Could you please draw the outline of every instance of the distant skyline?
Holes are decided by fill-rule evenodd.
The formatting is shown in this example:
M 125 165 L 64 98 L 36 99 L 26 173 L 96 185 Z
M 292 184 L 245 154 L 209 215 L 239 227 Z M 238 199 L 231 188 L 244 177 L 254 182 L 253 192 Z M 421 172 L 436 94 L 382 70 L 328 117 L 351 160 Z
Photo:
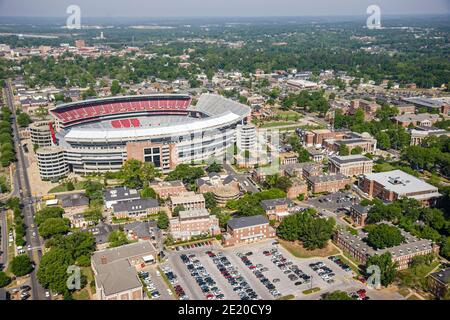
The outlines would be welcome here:
M 450 0 L 316 0 L 312 1 L 307 0 L 182 0 L 53 0 L 0 0 L 0 16 L 7 17 L 67 17 L 66 8 L 70 5 L 80 5 L 82 17 L 146 17 L 150 18 L 167 17 L 252 17 L 275 16 L 338 16 L 342 15 L 367 16 L 366 11 L 368 6 L 374 4 L 380 6 L 382 15 L 450 14 Z

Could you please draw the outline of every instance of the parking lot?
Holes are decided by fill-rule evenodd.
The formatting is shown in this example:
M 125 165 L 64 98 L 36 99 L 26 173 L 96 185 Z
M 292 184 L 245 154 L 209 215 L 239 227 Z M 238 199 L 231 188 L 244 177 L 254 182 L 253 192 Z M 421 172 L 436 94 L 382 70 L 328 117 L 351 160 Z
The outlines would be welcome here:
M 324 195 L 320 196 L 316 198 L 307 199 L 306 203 L 318 209 L 323 209 L 328 210 L 332 212 L 337 213 L 338 209 L 343 208 L 349 207 L 353 204 L 357 204 L 360 202 L 360 198 L 353 194 L 346 192 L 337 192 L 332 194 Z
M 155 266 L 150 266 L 142 270 L 143 274 L 139 274 L 140 278 L 143 280 L 145 289 L 150 293 L 151 298 L 148 299 L 152 299 L 171 300 L 176 298 L 169 294 L 167 285 L 164 282 L 161 276 L 161 273 L 157 270 L 156 270 Z
M 200 300 L 211 299 L 241 299 L 245 300 L 252 299 L 275 299 L 282 296 L 293 295 L 298 298 L 306 297 L 302 292 L 313 287 L 320 287 L 322 292 L 337 290 L 344 285 L 347 286 L 355 282 L 352 278 L 352 269 L 344 269 L 332 260 L 325 258 L 318 258 L 300 259 L 293 256 L 274 240 L 269 240 L 264 242 L 224 249 L 217 247 L 198 247 L 188 250 L 174 251 L 169 254 L 169 264 L 178 276 L 178 281 L 185 290 L 190 299 Z M 320 267 L 315 270 L 309 265 L 320 263 Z

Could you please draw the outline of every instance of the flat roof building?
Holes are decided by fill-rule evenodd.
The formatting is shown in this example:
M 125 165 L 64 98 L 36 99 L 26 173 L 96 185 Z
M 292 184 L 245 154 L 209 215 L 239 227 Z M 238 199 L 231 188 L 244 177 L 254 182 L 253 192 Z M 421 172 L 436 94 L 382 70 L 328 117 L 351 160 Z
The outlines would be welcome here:
M 359 184 L 362 191 L 366 193 L 370 197 L 376 197 L 386 201 L 393 201 L 405 197 L 415 199 L 424 204 L 429 204 L 442 195 L 438 192 L 438 188 L 431 185 L 422 180 L 400 170 L 394 170 L 392 171 L 367 174 L 363 177 Z
M 346 176 L 357 176 L 363 174 L 367 174 L 372 172 L 373 164 L 373 160 L 361 155 L 350 155 L 346 156 L 333 156 L 329 158 L 328 169 L 328 173 L 340 173 Z

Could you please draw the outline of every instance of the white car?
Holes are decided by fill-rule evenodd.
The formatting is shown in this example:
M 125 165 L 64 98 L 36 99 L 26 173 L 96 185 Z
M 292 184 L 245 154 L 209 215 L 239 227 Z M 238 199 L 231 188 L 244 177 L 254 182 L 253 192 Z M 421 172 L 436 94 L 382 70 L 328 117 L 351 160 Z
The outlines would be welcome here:
M 161 275 L 159 271 L 157 269 L 156 274 L 159 278 Z
M 172 291 L 169 289 L 167 289 L 167 291 L 170 296 L 173 295 Z
M 50 298 L 50 293 L 51 292 L 47 291 L 46 290 L 45 295 L 46 298 Z

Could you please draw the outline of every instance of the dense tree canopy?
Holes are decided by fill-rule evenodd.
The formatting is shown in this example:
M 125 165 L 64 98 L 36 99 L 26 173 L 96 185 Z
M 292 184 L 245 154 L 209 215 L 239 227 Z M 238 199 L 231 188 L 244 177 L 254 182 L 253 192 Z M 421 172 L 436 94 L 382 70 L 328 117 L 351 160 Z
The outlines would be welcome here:
M 384 248 L 396 246 L 400 244 L 405 240 L 399 229 L 397 227 L 386 224 L 378 224 L 376 225 L 369 225 L 365 228 L 369 230 L 369 234 L 367 240 L 368 244 L 373 247 L 377 249 L 382 249 Z

